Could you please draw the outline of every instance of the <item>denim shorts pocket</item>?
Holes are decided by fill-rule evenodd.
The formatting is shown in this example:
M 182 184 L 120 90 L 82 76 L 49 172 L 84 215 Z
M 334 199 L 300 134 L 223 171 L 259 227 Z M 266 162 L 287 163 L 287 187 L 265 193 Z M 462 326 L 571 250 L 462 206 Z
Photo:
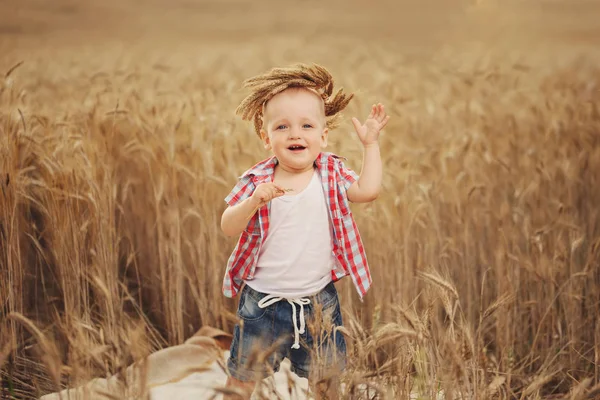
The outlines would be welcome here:
M 337 315 L 341 313 L 339 299 L 337 292 L 334 285 L 330 283 L 330 286 L 326 287 L 322 293 L 320 297 L 320 301 L 322 305 L 322 312 L 324 315 L 328 314 L 335 319 Z
M 258 320 L 264 316 L 267 312 L 267 308 L 260 308 L 256 299 L 247 292 L 252 289 L 247 286 L 245 286 L 242 292 L 237 312 L 237 316 L 242 319 L 246 321 L 254 321 Z

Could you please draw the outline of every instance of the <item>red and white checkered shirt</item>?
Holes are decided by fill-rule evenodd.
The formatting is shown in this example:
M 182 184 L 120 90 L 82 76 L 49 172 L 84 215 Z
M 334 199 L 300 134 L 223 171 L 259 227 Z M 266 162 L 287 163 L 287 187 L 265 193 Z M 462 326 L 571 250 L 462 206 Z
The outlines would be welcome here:
M 330 153 L 320 153 L 315 162 L 324 189 L 332 227 L 333 254 L 338 261 L 330 273 L 334 282 L 347 275 L 351 276 L 361 299 L 366 293 L 372 282 L 364 247 L 356 224 L 350 209 L 346 191 L 359 177 L 355 172 L 345 167 L 340 157 Z M 224 295 L 231 298 L 237 294 L 243 282 L 253 278 L 261 245 L 269 230 L 269 221 L 270 203 L 267 203 L 252 216 L 247 227 L 241 234 L 237 244 L 228 261 L 222 289 Z M 231 207 L 251 196 L 257 185 L 266 182 L 272 182 L 277 159 L 273 156 L 258 163 L 243 174 L 234 188 L 224 200 Z

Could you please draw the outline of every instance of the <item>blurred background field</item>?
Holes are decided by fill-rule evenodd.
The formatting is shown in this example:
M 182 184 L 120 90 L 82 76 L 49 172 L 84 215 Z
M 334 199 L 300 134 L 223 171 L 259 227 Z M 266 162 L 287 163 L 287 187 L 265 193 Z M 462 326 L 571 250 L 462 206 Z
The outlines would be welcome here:
M 372 102 L 384 102 L 392 118 L 381 140 L 385 171 L 383 194 L 374 204 L 352 206 L 367 249 L 375 286 L 361 304 L 348 278 L 339 283 L 353 361 L 343 377 L 348 382 L 373 382 L 382 388 L 382 398 L 401 398 L 416 387 L 428 399 L 439 389 L 469 398 L 593 398 L 600 395 L 600 218 L 597 205 L 600 198 L 600 95 L 598 57 L 600 3 L 596 1 L 347 1 L 139 0 L 94 2 L 87 0 L 4 0 L 0 5 L 0 361 L 4 394 L 27 399 L 111 372 L 158 348 L 180 343 L 205 324 L 231 331 L 237 299 L 223 298 L 221 286 L 225 265 L 236 239 L 224 237 L 218 226 L 225 198 L 241 171 L 267 156 L 250 126 L 234 115 L 244 79 L 276 66 L 315 62 L 326 66 L 336 78 L 336 86 L 357 94 L 345 113 L 346 122 L 331 134 L 331 150 L 348 158 L 348 164 L 359 171 L 362 151 L 349 122 L 351 116 L 363 117 Z

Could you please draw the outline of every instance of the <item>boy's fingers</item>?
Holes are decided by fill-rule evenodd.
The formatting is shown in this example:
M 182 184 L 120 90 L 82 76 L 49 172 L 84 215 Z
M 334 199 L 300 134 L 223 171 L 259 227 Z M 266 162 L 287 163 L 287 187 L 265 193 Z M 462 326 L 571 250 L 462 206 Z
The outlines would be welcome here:
M 387 124 L 390 119 L 390 116 L 386 116 L 386 117 L 383 121 L 381 125 L 381 129 L 383 129 Z
M 378 117 L 380 121 L 380 122 L 384 119 L 385 115 L 386 115 L 384 110 L 384 106 L 380 104 L 379 108 L 379 112 Z
M 276 197 L 280 196 L 280 195 L 285 192 L 283 191 L 279 188 L 274 188 L 273 192 L 273 196 Z
M 352 122 L 354 126 L 355 130 L 357 130 L 358 131 L 360 127 L 360 123 L 357 118 L 353 117 L 352 120 Z

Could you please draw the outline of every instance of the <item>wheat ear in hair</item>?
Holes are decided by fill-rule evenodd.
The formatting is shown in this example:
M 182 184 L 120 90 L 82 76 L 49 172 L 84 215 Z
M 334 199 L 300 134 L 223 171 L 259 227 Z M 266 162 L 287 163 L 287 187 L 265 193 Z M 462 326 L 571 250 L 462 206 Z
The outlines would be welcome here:
M 310 66 L 303 64 L 297 64 L 290 67 L 274 68 L 266 73 L 244 80 L 243 87 L 251 89 L 251 93 L 240 103 L 236 110 L 236 114 L 241 115 L 243 120 L 253 120 L 256 133 L 259 137 L 262 126 L 263 106 L 275 95 L 289 88 L 295 87 L 306 88 L 315 91 L 322 97 L 324 104 L 327 128 L 333 129 L 339 125 L 340 113 L 348 104 L 353 97 L 353 94 L 345 94 L 341 88 L 332 96 L 334 80 L 327 69 L 317 64 Z

